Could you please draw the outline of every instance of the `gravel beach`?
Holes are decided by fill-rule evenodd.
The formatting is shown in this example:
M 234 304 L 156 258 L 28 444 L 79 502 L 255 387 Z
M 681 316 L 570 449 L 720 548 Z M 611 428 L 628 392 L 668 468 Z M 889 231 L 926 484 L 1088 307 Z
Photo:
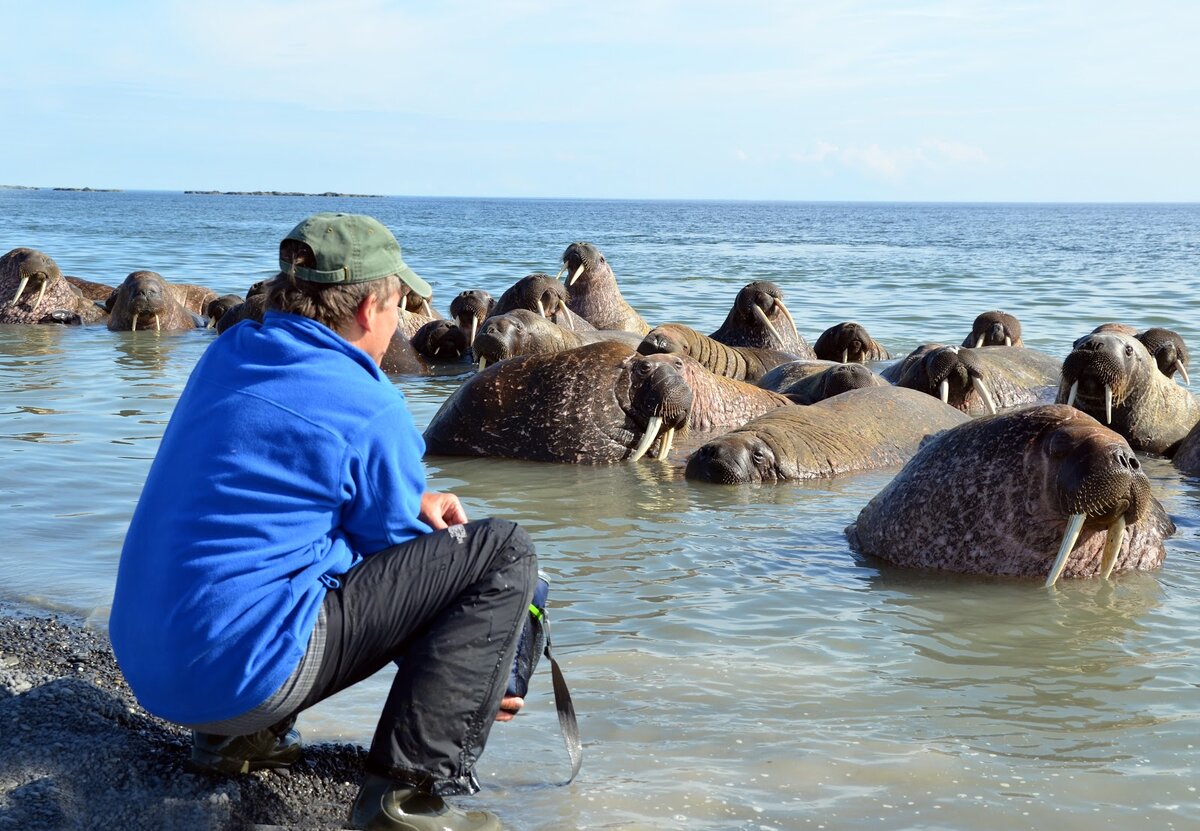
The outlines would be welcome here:
M 355 745 L 306 745 L 304 759 L 288 771 L 265 771 L 225 778 L 194 774 L 185 769 L 191 742 L 190 732 L 149 715 L 136 703 L 117 666 L 105 634 L 84 626 L 81 620 L 0 601 L 0 829 L 55 831 L 59 829 L 96 829 L 132 831 L 143 829 L 250 829 L 264 827 L 342 829 L 360 779 L 365 751 Z

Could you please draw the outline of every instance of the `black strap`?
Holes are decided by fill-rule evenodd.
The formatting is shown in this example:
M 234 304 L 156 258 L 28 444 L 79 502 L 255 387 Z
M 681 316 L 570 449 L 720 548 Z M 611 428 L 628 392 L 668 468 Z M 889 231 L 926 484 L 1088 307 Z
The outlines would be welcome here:
M 582 760 L 582 746 L 574 706 L 564 676 L 558 663 L 551 654 L 551 640 L 548 626 L 544 622 L 546 639 L 544 654 L 551 664 L 553 693 L 559 722 L 565 746 L 572 763 L 572 768 L 569 778 L 560 784 L 564 786 L 569 784 L 575 779 L 581 768 Z

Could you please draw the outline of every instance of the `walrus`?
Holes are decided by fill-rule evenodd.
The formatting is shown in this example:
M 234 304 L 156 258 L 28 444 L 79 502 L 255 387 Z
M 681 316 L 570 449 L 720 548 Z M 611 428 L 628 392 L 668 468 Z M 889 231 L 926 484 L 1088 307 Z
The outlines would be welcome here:
M 1063 362 L 1061 380 L 1056 401 L 1083 410 L 1125 438 L 1134 450 L 1170 456 L 1200 418 L 1200 404 L 1191 393 L 1168 378 L 1160 371 L 1155 359 L 1137 338 L 1121 332 L 1109 330 L 1085 336 L 1075 342 L 1075 347 Z
M 981 348 L 987 346 L 1000 346 L 1023 347 L 1022 332 L 1019 320 L 1012 315 L 996 309 L 979 314 L 974 321 L 971 331 L 960 345 L 965 348 Z
M 206 305 L 202 313 L 207 319 L 207 328 L 216 328 L 223 316 L 235 307 L 245 302 L 244 298 L 233 294 L 227 294 L 211 299 Z
M 479 327 L 490 314 L 495 306 L 495 300 L 486 290 L 464 290 L 451 301 L 449 309 L 450 317 L 468 334 L 468 346 L 473 343 Z
M 1041 405 L 966 422 L 928 441 L 887 486 L 864 507 L 847 533 L 852 549 L 903 566 L 971 573 L 1041 578 L 1049 587 L 1061 577 L 1081 578 L 1157 568 L 1166 556 L 1163 542 L 1176 528 L 1151 492 L 1151 486 L 1132 448 L 1123 438 L 1083 412 L 1061 405 Z
M 731 346 L 742 346 L 781 350 L 803 359 L 816 359 L 816 354 L 800 334 L 790 313 L 783 301 L 783 294 L 777 285 L 768 281 L 756 281 L 748 284 L 738 291 L 730 311 L 721 326 L 709 337 Z
M 810 405 L 850 390 L 879 386 L 887 386 L 887 382 L 879 375 L 860 363 L 837 363 L 819 372 L 809 374 L 777 390 L 797 404 Z
M 267 296 L 265 291 L 254 292 L 252 286 L 246 297 L 245 301 L 230 308 L 217 319 L 214 327 L 219 335 L 241 321 L 247 319 L 262 322 L 265 317 Z
M 1190 384 L 1187 368 L 1189 357 L 1187 348 L 1181 336 L 1172 330 L 1159 327 L 1153 327 L 1135 335 L 1155 359 L 1160 371 L 1168 378 L 1172 378 L 1177 371 L 1185 384 Z
M 440 319 L 428 322 L 419 329 L 411 340 L 412 345 L 419 354 L 429 361 L 444 363 L 463 362 L 469 351 L 468 335 L 458 324 L 450 320 Z
M 113 331 L 138 331 L 152 328 L 156 331 L 192 329 L 202 325 L 197 315 L 186 308 L 178 301 L 166 280 L 157 272 L 141 270 L 130 273 L 117 289 L 108 321 L 108 328 Z
M 66 279 L 53 259 L 41 251 L 28 248 L 15 248 L 0 257 L 0 323 L 17 324 L 35 324 L 71 320 L 77 315 L 82 323 L 99 322 L 106 317 L 105 311 L 91 300 L 86 298 Z
M 490 312 L 489 317 L 501 315 L 519 309 L 532 311 L 551 321 L 571 330 L 588 331 L 598 328 L 569 310 L 569 296 L 567 288 L 554 277 L 540 272 L 523 277 L 503 292 Z
M 809 406 L 796 406 L 776 408 L 697 448 L 686 461 L 686 479 L 722 484 L 769 483 L 791 480 L 823 478 L 849 472 L 899 465 L 911 457 L 924 437 L 969 420 L 969 416 L 925 394 L 904 388 L 885 386 L 853 390 Z
M 729 378 L 754 383 L 772 368 L 797 359 L 795 355 L 777 350 L 730 346 L 715 340 L 684 324 L 668 323 L 653 328 L 644 337 L 638 347 L 640 354 L 678 354 L 687 355 L 715 374 Z
M 665 431 L 682 429 L 687 423 L 692 392 L 670 363 L 639 355 L 629 346 L 613 341 L 604 341 L 559 353 L 518 356 L 491 366 L 467 379 L 441 406 L 424 432 L 427 454 L 509 457 L 537 461 L 600 464 L 639 459 Z
M 472 348 L 480 369 L 498 361 L 525 354 L 546 354 L 564 351 L 604 340 L 615 340 L 636 349 L 640 340 L 635 333 L 625 331 L 588 329 L 570 330 L 529 309 L 519 308 L 500 315 L 494 315 L 486 320 L 473 341 Z
M 757 386 L 782 393 L 810 376 L 818 374 L 843 364 L 831 361 L 812 359 L 800 359 L 781 364 L 771 369 L 755 382 Z
M 626 301 L 620 291 L 613 271 L 598 248 L 587 242 L 571 242 L 564 251 L 559 276 L 565 272 L 568 295 L 568 309 L 598 329 L 625 330 L 644 336 L 652 328 Z
M 692 403 L 686 426 L 692 432 L 711 432 L 735 428 L 764 413 L 780 407 L 793 406 L 793 402 L 787 397 L 742 381 L 715 374 L 687 355 L 655 353 L 644 357 L 651 361 L 669 363 L 676 373 L 685 380 L 692 392 Z M 669 450 L 671 437 L 667 436 L 667 446 Z
M 1050 403 L 1059 379 L 1059 362 L 1054 357 L 1023 347 L 990 347 L 983 349 L 955 347 L 935 343 L 921 345 L 899 362 L 883 370 L 881 374 L 885 380 L 939 397 L 945 402 L 972 415 L 991 414 L 1003 409 L 1035 403 Z
M 64 279 L 73 286 L 81 297 L 104 306 L 109 298 L 115 291 L 115 287 L 100 282 L 88 280 L 71 275 L 64 275 Z
M 891 357 L 888 351 L 870 336 L 865 327 L 856 322 L 849 321 L 836 324 L 822 332 L 813 346 L 813 350 L 817 359 L 846 363 L 886 360 Z

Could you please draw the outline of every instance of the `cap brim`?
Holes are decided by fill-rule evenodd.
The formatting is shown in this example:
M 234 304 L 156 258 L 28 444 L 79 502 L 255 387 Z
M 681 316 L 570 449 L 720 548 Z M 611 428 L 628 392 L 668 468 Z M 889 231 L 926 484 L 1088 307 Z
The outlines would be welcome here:
M 432 288 L 425 280 L 420 277 L 409 267 L 405 264 L 397 274 L 404 283 L 414 292 L 424 298 L 428 299 L 432 297 Z

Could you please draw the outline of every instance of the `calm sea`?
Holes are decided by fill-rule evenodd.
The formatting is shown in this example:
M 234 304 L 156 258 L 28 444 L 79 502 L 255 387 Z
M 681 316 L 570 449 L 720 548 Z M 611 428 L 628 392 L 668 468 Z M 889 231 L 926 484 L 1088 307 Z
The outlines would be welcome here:
M 1156 493 L 1180 527 L 1161 571 L 1046 590 L 1030 583 L 898 571 L 858 560 L 848 549 L 842 530 L 895 471 L 846 476 L 829 482 L 731 488 L 691 484 L 658 462 L 595 468 L 441 457 L 427 461 L 433 487 L 459 492 L 472 516 L 503 515 L 529 527 L 550 576 L 554 643 L 573 689 L 585 744 L 584 772 L 570 788 L 554 787 L 567 770 L 545 667 L 540 667 L 525 716 L 496 729 L 479 769 L 486 790 L 472 802 L 496 810 L 513 829 L 1059 829 L 1200 828 L 1196 756 L 1200 740 L 1199 482 L 1147 458 Z M 912 205 L 210 196 L 152 192 L 104 193 L 0 191 L 0 251 L 23 245 L 47 251 L 68 274 L 115 284 L 137 268 L 235 293 L 274 272 L 278 239 L 307 213 L 330 209 L 372 213 L 395 230 L 410 264 L 433 284 L 441 311 L 460 290 L 483 287 L 494 295 L 534 270 L 553 273 L 568 242 L 587 239 L 605 251 L 626 297 L 649 320 L 716 329 L 742 284 L 763 278 L 778 283 L 809 342 L 834 322 L 857 319 L 895 354 L 927 341 L 962 342 L 976 313 L 999 307 L 1022 319 L 1027 345 L 1064 357 L 1073 339 L 1107 320 L 1173 328 L 1200 349 L 1200 205 Z M 213 333 L 112 333 L 103 328 L 0 327 L 0 596 L 81 613 L 103 628 L 125 527 L 178 392 Z M 368 742 L 387 679 L 379 676 L 302 716 L 307 738 Z M 461 378 L 396 378 L 422 427 Z

